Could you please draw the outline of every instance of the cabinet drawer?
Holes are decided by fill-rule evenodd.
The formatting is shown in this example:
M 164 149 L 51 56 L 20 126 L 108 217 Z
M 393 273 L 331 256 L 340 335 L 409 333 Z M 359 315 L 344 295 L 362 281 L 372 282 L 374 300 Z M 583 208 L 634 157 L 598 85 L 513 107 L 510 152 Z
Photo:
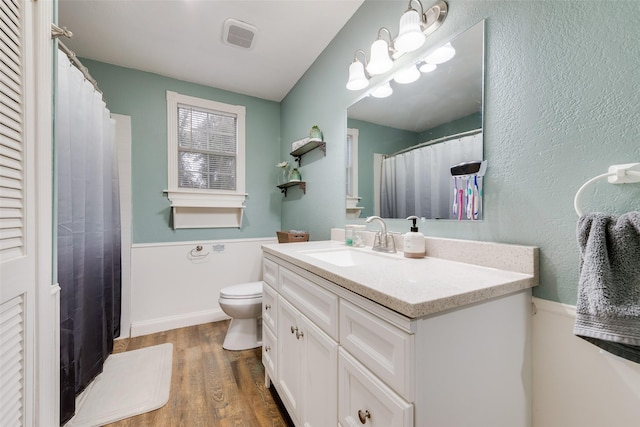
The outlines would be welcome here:
M 265 284 L 263 287 L 263 300 L 262 311 L 263 325 L 266 325 L 273 332 L 277 331 L 277 311 L 278 297 L 276 291 L 272 287 Z
M 263 281 L 276 289 L 278 285 L 278 264 L 271 260 L 267 259 L 263 257 Z
M 364 425 L 372 427 L 413 427 L 413 405 L 407 402 L 399 396 L 372 374 L 356 360 L 342 349 L 339 349 L 339 390 L 338 394 L 339 410 L 339 424 L 344 427 L 360 427 Z
M 262 362 L 265 368 L 266 372 L 272 381 L 276 380 L 277 343 L 276 337 L 269 328 L 263 328 L 262 333 L 263 344 L 262 347 Z
M 337 341 L 338 335 L 338 296 L 330 292 L 309 280 L 285 268 L 280 267 L 279 272 L 279 289 L 280 295 L 284 296 L 289 302 L 332 338 Z
M 413 362 L 414 336 L 396 327 L 367 311 L 345 300 L 340 300 L 340 344 L 388 385 L 409 401 L 414 401 L 415 372 L 413 372 Z

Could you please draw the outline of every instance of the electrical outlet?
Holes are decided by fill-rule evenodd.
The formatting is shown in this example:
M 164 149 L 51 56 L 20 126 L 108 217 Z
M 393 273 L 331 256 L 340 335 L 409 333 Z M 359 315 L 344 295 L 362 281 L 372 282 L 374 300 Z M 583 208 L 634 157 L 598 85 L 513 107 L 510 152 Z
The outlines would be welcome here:
M 640 163 L 631 163 L 629 164 L 613 165 L 609 167 L 609 173 L 614 173 L 616 174 L 608 177 L 608 182 L 615 184 L 632 183 L 636 183 L 640 182 Z M 627 172 L 635 172 L 635 174 L 629 173 Z

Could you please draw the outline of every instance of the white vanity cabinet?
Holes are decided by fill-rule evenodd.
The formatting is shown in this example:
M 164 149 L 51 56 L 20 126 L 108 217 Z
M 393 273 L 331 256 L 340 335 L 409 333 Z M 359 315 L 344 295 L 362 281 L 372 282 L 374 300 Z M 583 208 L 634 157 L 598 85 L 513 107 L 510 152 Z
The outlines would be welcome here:
M 338 299 L 336 295 L 285 268 L 280 266 L 273 276 L 277 278 L 277 291 L 267 285 L 263 302 L 263 315 L 271 310 L 266 310 L 267 303 L 276 308 L 275 323 L 270 320 L 274 318 L 273 312 L 263 322 L 269 335 L 271 326 L 275 324 L 275 336 L 269 339 L 278 344 L 276 352 L 267 352 L 263 342 L 263 362 L 265 366 L 266 384 L 273 382 L 290 416 L 297 425 L 308 427 L 322 427 L 336 425 L 337 415 L 337 365 L 338 361 L 337 322 Z M 275 369 L 272 368 L 274 354 L 276 354 Z M 276 291 L 277 296 L 265 295 Z M 270 265 L 270 260 L 264 259 Z
M 365 425 L 376 427 L 413 427 L 413 405 L 407 402 L 374 375 L 345 350 L 340 348 L 339 363 L 339 422 L 342 427 L 353 427 Z
M 281 297 L 279 307 L 279 322 L 278 374 L 276 382 L 280 395 L 292 418 L 299 421 L 301 425 L 312 427 L 335 426 L 336 412 L 337 377 L 336 379 L 338 344 L 311 322 L 302 313 Z
M 276 378 L 276 372 L 277 353 L 278 349 L 276 335 L 277 327 L 278 305 L 278 293 L 268 284 L 264 282 L 263 289 L 262 322 L 262 361 L 267 374 L 266 379 L 271 378 Z M 267 387 L 271 384 L 267 383 Z
M 338 284 L 341 279 L 335 272 L 322 270 L 310 271 L 297 264 L 292 256 L 284 259 L 269 251 L 264 253 L 264 261 L 277 284 L 265 289 L 278 295 L 265 297 L 265 301 L 277 299 L 276 329 L 268 341 L 277 342 L 277 351 L 264 359 L 267 384 L 273 383 L 296 426 L 339 427 L 531 427 L 532 417 L 530 388 L 531 290 L 527 288 L 414 318 L 403 315 Z M 268 331 L 274 323 L 267 318 L 264 322 Z M 276 369 L 270 367 L 276 355 Z
M 262 315 L 262 361 L 265 368 L 265 376 L 266 386 L 269 387 L 271 379 L 276 379 L 277 370 L 277 340 L 276 336 L 277 328 L 278 296 L 277 290 L 278 272 L 278 263 L 265 258 L 263 261 L 263 292 Z

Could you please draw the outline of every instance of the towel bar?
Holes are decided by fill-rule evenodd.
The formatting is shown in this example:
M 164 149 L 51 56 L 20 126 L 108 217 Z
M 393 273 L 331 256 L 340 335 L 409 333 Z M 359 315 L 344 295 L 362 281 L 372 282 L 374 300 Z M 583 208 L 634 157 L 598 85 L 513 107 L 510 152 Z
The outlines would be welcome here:
M 629 164 L 615 165 L 610 166 L 607 173 L 604 173 L 588 180 L 580 187 L 576 193 L 574 200 L 574 209 L 579 217 L 583 215 L 583 213 L 579 206 L 581 196 L 585 188 L 591 184 L 604 178 L 608 177 L 610 183 L 616 184 L 631 183 L 640 183 L 640 163 L 633 163 Z

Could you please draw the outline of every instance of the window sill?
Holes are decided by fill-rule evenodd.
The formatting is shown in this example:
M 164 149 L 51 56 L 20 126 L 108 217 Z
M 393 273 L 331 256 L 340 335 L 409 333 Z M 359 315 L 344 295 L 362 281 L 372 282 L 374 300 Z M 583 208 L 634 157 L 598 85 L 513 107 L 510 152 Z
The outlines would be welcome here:
M 168 198 L 171 203 L 173 229 L 200 228 L 240 228 L 242 224 L 243 213 L 245 207 L 243 204 L 247 194 L 203 193 L 188 191 L 166 191 Z

